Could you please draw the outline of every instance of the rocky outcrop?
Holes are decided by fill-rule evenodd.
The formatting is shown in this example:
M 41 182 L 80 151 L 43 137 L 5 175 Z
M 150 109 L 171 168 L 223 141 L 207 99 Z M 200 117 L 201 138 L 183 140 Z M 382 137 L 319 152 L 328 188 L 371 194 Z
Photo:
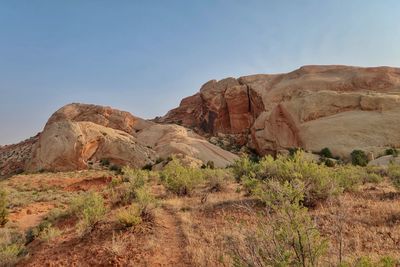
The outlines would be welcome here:
M 57 171 L 62 171 L 86 169 L 93 164 L 107 158 L 112 164 L 121 165 L 128 165 L 139 168 L 149 164 L 153 164 L 160 158 L 166 158 L 175 154 L 183 158 L 205 163 L 210 160 L 214 162 L 215 166 L 224 167 L 235 160 L 237 156 L 210 143 L 205 139 L 192 131 L 177 125 L 162 125 L 135 117 L 129 113 L 102 106 L 82 104 L 71 104 L 63 107 L 53 114 L 46 124 L 42 133 L 35 137 L 19 144 L 0 148 L 1 177 L 21 171 L 35 172 L 40 170 Z
M 21 142 L 17 144 L 2 146 L 0 146 L 0 178 L 8 176 L 8 175 L 23 172 L 27 163 L 32 157 L 32 148 L 34 144 L 38 141 L 40 134 L 37 135 Z
M 236 79 L 230 78 L 219 81 L 212 80 L 203 85 L 199 93 L 184 99 L 178 108 L 172 110 L 163 117 L 158 119 L 158 122 L 169 123 L 178 123 L 191 128 L 202 134 L 215 135 L 222 133 L 232 135 L 238 144 L 244 144 L 257 150 L 260 154 L 275 153 L 279 150 L 297 147 L 316 152 L 328 146 L 336 156 L 347 157 L 353 149 L 363 149 L 377 154 L 386 147 L 400 147 L 400 69 L 387 67 L 365 68 L 342 66 L 306 66 L 290 73 L 271 75 L 264 74 L 247 76 Z

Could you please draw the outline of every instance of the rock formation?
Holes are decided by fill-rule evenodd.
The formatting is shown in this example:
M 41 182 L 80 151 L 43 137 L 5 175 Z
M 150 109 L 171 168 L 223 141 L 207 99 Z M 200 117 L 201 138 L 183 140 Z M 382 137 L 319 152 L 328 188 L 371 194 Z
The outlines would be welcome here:
M 362 149 L 377 154 L 385 147 L 400 147 L 400 69 L 387 67 L 365 68 L 342 66 L 305 66 L 290 73 L 270 75 L 264 74 L 241 77 L 237 79 L 229 78 L 220 81 L 212 80 L 203 85 L 199 93 L 183 99 L 179 107 L 170 111 L 156 121 L 166 123 L 176 123 L 192 128 L 198 132 L 216 136 L 220 133 L 229 134 L 235 137 L 237 143 L 256 149 L 261 154 L 274 153 L 279 150 L 297 147 L 316 152 L 325 147 L 330 148 L 335 155 L 347 158 L 353 149 Z
M 67 105 L 53 114 L 40 134 L 19 144 L 0 147 L 0 177 L 21 171 L 54 170 L 71 170 L 87 168 L 90 164 L 105 158 L 116 164 L 140 167 L 171 155 L 178 154 L 189 159 L 214 162 L 215 166 L 222 167 L 231 163 L 237 156 L 210 143 L 203 136 L 211 139 L 212 143 L 234 148 L 237 152 L 243 145 L 255 150 L 261 155 L 283 151 L 295 147 L 301 147 L 308 151 L 318 152 L 327 146 L 335 155 L 344 158 L 348 157 L 353 149 L 359 149 L 378 155 L 387 147 L 400 147 L 400 69 L 387 67 L 365 68 L 342 66 L 306 66 L 289 73 L 269 75 L 263 74 L 209 81 L 194 95 L 183 99 L 179 107 L 170 111 L 163 117 L 150 121 L 135 117 L 130 113 L 96 105 L 76 104 Z
M 154 164 L 158 158 L 166 158 L 175 154 L 183 156 L 187 159 L 199 160 L 205 163 L 211 159 L 217 167 L 224 167 L 232 162 L 237 156 L 210 143 L 205 139 L 192 131 L 177 125 L 161 125 L 135 117 L 129 113 L 102 106 L 82 104 L 71 104 L 63 107 L 52 115 L 45 126 L 43 132 L 34 138 L 16 145 L 0 148 L 0 158 L 2 162 L 1 176 L 15 173 L 20 170 L 31 171 L 47 170 L 52 171 L 61 171 L 85 169 L 95 162 L 107 158 L 112 164 L 123 165 L 129 165 L 135 167 L 142 167 L 148 164 Z M 18 153 L 19 157 L 13 156 Z

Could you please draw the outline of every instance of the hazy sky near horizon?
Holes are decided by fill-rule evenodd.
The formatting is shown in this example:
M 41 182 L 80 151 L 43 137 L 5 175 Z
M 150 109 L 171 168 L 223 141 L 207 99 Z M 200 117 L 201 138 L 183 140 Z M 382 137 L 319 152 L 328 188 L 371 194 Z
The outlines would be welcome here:
M 364 66 L 376 66 L 381 65 L 400 66 L 400 1 L 396 0 L 278 0 L 274 1 L 214 0 L 149 1 L 107 0 L 0 0 L 0 144 L 13 143 L 32 136 L 41 130 L 50 115 L 56 110 L 67 103 L 78 102 L 107 105 L 128 111 L 140 117 L 149 118 L 164 114 L 170 109 L 177 106 L 182 98 L 196 92 L 206 81 L 231 76 L 236 77 L 249 74 L 287 72 L 307 64 L 340 64 Z

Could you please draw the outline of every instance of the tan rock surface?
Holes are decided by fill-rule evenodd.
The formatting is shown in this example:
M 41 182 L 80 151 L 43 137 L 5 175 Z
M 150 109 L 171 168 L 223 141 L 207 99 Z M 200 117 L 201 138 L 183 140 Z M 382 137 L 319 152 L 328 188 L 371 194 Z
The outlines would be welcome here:
M 214 161 L 215 166 L 222 167 L 232 163 L 237 156 L 210 143 L 205 139 L 192 131 L 177 125 L 161 125 L 135 117 L 129 113 L 106 107 L 83 104 L 69 104 L 55 112 L 48 121 L 42 133 L 34 138 L 12 146 L 0 147 L 1 177 L 21 170 L 30 171 L 46 170 L 51 171 L 61 171 L 85 169 L 92 163 L 106 158 L 113 164 L 140 167 L 155 163 L 157 158 L 166 158 L 172 155 L 176 154 L 193 162 L 201 162 Z
M 306 66 L 290 73 L 270 75 L 264 74 L 247 76 L 236 79 L 230 78 L 219 81 L 214 80 L 205 84 L 196 95 L 185 99 L 178 108 L 172 110 L 158 121 L 163 122 L 175 122 L 182 117 L 181 125 L 191 127 L 202 133 L 224 133 L 236 135 L 238 140 L 246 140 L 248 146 L 255 148 L 261 154 L 271 153 L 292 147 L 299 147 L 316 152 L 328 146 L 336 156 L 348 157 L 352 150 L 359 149 L 373 152 L 380 151 L 385 147 L 400 147 L 400 69 L 387 67 L 365 68 L 342 66 Z M 186 103 L 196 103 L 191 106 Z

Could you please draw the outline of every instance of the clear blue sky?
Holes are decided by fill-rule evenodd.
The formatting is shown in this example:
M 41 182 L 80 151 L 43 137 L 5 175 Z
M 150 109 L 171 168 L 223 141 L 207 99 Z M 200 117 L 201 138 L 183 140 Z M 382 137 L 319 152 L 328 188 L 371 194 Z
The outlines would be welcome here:
M 387 65 L 400 67 L 400 0 L 278 0 L 274 1 L 228 0 L 137 1 L 129 0 L 0 0 L 0 144 L 12 143 L 31 136 L 41 130 L 48 117 L 58 108 L 70 102 L 85 102 L 112 106 L 145 118 L 162 115 L 178 104 L 181 98 L 195 93 L 205 81 L 231 76 L 235 77 L 248 74 L 286 72 L 307 64 L 343 64 L 365 66 Z

